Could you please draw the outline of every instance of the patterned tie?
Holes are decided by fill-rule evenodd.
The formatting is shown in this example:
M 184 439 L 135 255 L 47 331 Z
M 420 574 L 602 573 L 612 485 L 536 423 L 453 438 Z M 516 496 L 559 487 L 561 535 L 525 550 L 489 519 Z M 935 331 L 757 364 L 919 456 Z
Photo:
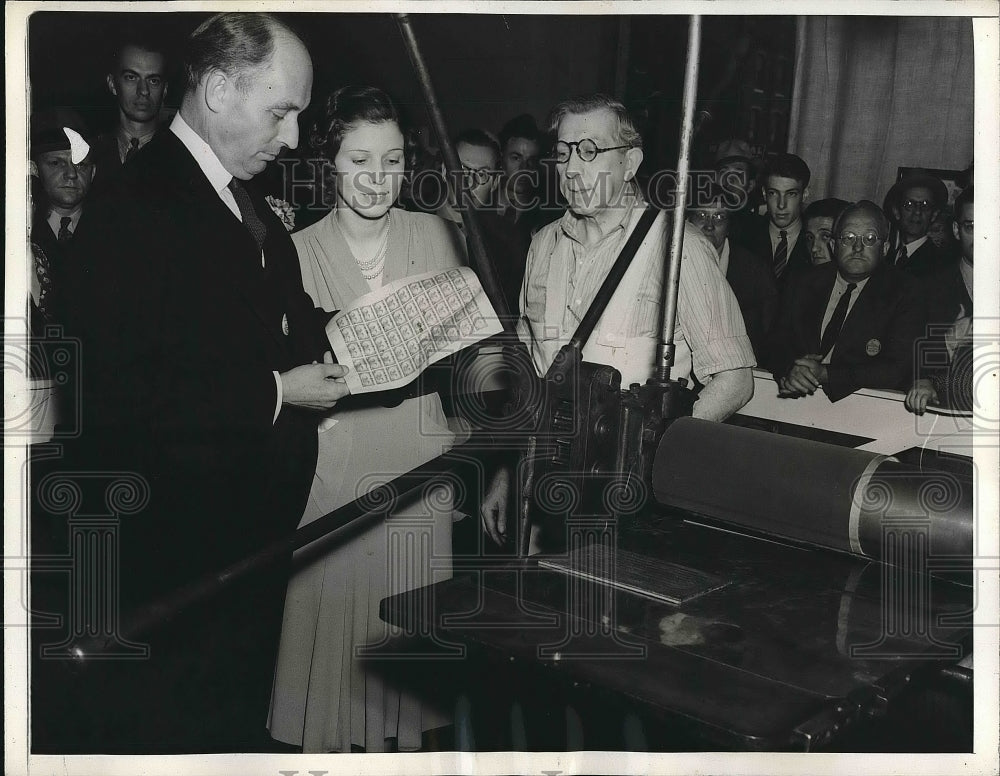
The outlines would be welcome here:
M 233 178 L 228 185 L 234 197 L 244 224 L 261 250 L 266 237 L 266 226 L 259 218 L 248 193 L 239 179 Z
M 39 285 L 39 295 L 37 306 L 45 322 L 52 322 L 52 316 L 50 308 L 52 287 L 51 276 L 51 267 L 48 257 L 37 244 L 31 241 L 30 246 L 33 255 L 35 272 Z
M 128 149 L 127 149 L 123 163 L 127 164 L 130 159 L 135 153 L 139 148 L 139 139 L 134 137 L 130 139 Z
M 780 239 L 774 254 L 774 273 L 776 278 L 780 278 L 785 270 L 788 260 L 788 249 L 787 232 L 782 229 L 779 233 Z
M 901 243 L 896 257 L 895 265 L 899 267 L 904 266 L 907 260 L 908 256 L 908 252 L 905 243 Z
M 856 283 L 849 283 L 846 290 L 839 299 L 832 316 L 822 335 L 820 347 L 820 354 L 824 360 L 834 346 L 846 319 L 851 296 L 856 287 Z
M 60 227 L 57 236 L 57 241 L 60 243 L 65 243 L 72 239 L 73 234 L 69 227 L 72 222 L 72 217 L 65 216 L 60 218 Z

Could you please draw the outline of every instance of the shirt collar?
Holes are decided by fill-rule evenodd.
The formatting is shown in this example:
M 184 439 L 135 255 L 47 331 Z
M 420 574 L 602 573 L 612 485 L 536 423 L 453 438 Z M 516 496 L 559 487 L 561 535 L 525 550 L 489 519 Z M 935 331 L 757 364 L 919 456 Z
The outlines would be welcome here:
M 926 233 L 923 237 L 905 244 L 907 252 L 907 256 L 912 256 L 928 239 Z
M 170 125 L 170 129 L 178 138 L 191 154 L 214 189 L 218 193 L 227 188 L 233 177 L 224 167 L 207 142 L 191 128 L 178 111 Z
M 58 234 L 61 224 L 61 219 L 66 216 L 53 210 L 50 210 L 46 220 L 52 229 L 54 233 Z M 67 217 L 71 219 L 69 228 L 71 232 L 75 231 L 77 225 L 82 213 L 82 205 Z
M 839 290 L 841 294 L 845 291 L 850 281 L 845 280 L 837 271 L 834 290 Z M 859 294 L 863 288 L 864 288 L 871 276 L 870 274 L 869 276 L 860 281 L 855 282 L 857 293 Z
M 131 139 L 135 138 L 139 140 L 139 145 L 141 146 L 146 144 L 154 135 L 156 131 L 155 127 L 146 133 L 139 135 L 133 135 L 127 132 L 124 128 L 119 125 L 117 135 L 119 143 L 124 147 L 127 147 L 130 143 Z
M 613 224 L 606 234 L 600 239 L 605 239 L 619 230 L 627 230 L 633 217 L 645 207 L 645 201 L 633 182 L 628 182 L 622 192 L 623 206 L 621 210 L 621 218 Z M 574 241 L 582 243 L 583 239 L 580 232 L 583 228 L 580 223 L 581 219 L 567 209 L 559 223 L 562 231 Z
M 790 242 L 794 242 L 801 231 L 802 225 L 801 217 L 784 229 L 786 233 L 786 239 Z M 773 242 L 780 240 L 780 233 L 781 229 L 768 219 L 769 232 Z
M 960 274 L 968 292 L 970 299 L 973 297 L 974 277 L 974 269 L 972 264 L 963 257 L 959 263 Z

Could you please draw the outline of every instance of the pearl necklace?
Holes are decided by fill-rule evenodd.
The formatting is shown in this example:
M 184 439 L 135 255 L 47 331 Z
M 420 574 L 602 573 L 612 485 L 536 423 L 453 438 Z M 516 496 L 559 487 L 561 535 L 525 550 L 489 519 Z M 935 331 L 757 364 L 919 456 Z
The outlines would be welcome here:
M 370 260 L 364 261 L 356 257 L 355 258 L 364 278 L 368 281 L 372 281 L 382 274 L 387 253 L 389 232 L 391 228 L 391 211 L 387 211 L 386 218 L 386 226 L 378 249 Z

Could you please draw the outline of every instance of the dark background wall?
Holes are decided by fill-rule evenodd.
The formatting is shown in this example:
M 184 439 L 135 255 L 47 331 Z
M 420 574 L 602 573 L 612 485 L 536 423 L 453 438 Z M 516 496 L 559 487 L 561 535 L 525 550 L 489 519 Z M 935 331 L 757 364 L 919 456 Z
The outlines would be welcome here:
M 675 165 L 687 31 L 687 16 L 572 16 L 440 14 L 415 14 L 413 23 L 452 131 L 475 125 L 496 132 L 506 119 L 523 112 L 532 113 L 542 125 L 551 106 L 566 96 L 592 91 L 618 92 L 640 115 L 647 142 L 647 169 Z M 784 150 L 794 41 L 793 17 L 705 17 L 700 91 L 713 115 L 698 140 L 706 154 L 716 140 L 739 134 L 770 150 Z M 184 37 L 209 15 L 205 13 L 133 13 L 39 12 L 30 17 L 28 54 L 32 106 L 73 105 L 98 129 L 114 123 L 114 104 L 103 83 L 116 37 L 130 25 L 151 28 L 177 53 Z M 429 125 L 419 87 L 392 16 L 385 14 L 281 14 L 300 31 L 310 48 L 315 64 L 313 107 L 303 118 L 303 129 L 330 90 L 351 83 L 381 85 L 404 105 L 414 125 Z M 175 73 L 167 104 L 176 108 L 183 86 Z M 772 102 L 779 107 L 773 123 L 768 112 Z

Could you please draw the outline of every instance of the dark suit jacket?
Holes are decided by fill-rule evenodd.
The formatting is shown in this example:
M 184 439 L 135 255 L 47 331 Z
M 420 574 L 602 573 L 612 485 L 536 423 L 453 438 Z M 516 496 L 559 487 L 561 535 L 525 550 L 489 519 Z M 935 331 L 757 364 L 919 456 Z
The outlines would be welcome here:
M 330 314 L 316 309 L 303 289 L 296 253 L 284 227 L 248 182 L 247 187 L 267 230 L 265 271 L 250 232 L 222 202 L 188 151 L 172 132 L 163 131 L 88 206 L 88 221 L 75 235 L 74 288 L 68 326 L 81 339 L 83 354 L 82 439 L 69 465 L 89 472 L 126 471 L 139 473 L 151 490 L 146 508 L 119 521 L 122 612 L 214 570 L 221 569 L 297 528 L 316 466 L 317 415 L 285 405 L 274 423 L 277 390 L 274 374 L 320 359 L 328 346 L 323 327 Z M 262 740 L 289 558 L 274 573 L 261 575 L 171 621 L 168 627 L 143 636 L 153 644 L 150 661 L 112 661 L 82 678 L 81 703 L 103 705 L 75 714 L 92 727 L 75 748 L 87 751 L 193 751 L 255 746 L 255 734 Z M 142 714 L 152 698 L 158 714 Z M 67 692 L 63 682 L 55 682 L 57 694 Z M 66 726 L 51 725 L 66 736 Z
M 896 265 L 896 267 L 918 278 L 923 278 L 940 272 L 955 264 L 954 258 L 942 252 L 928 239 L 912 255 L 908 256 L 905 262 Z
M 769 231 L 769 220 L 766 216 L 749 221 L 739 240 L 740 244 L 756 256 L 773 270 L 773 253 Z M 783 287 L 792 275 L 811 266 L 811 261 L 803 229 L 800 233 L 788 258 L 788 264 L 780 279 L 775 279 L 779 287 Z
M 743 247 L 730 242 L 729 262 L 726 273 L 726 277 L 741 308 L 747 332 L 759 363 L 765 363 L 767 341 L 778 305 L 778 293 L 776 284 L 770 269 L 763 261 Z
M 964 407 L 971 407 L 971 398 L 959 403 L 955 401 L 957 396 L 971 395 L 970 372 L 968 368 L 957 370 L 955 362 L 961 360 L 960 348 L 950 357 L 946 343 L 946 336 L 962 310 L 971 313 L 974 304 L 966 289 L 959 263 L 954 263 L 919 279 L 924 290 L 928 309 L 928 322 L 925 334 L 918 343 L 916 349 L 915 377 L 932 380 L 943 404 L 953 406 L 960 403 Z M 972 357 L 966 352 L 967 359 Z
M 154 504 L 162 498 L 182 502 L 192 511 L 174 518 L 199 536 L 198 546 L 179 547 L 187 560 L 183 573 L 175 567 L 170 581 L 234 560 L 247 549 L 294 529 L 300 516 L 315 463 L 316 417 L 286 406 L 273 424 L 277 388 L 273 374 L 320 358 L 328 347 L 322 325 L 329 315 L 315 309 L 303 290 L 295 250 L 283 226 L 260 197 L 255 199 L 256 209 L 268 228 L 265 271 L 251 235 L 217 195 L 189 153 L 172 132 L 162 132 L 137 156 L 110 190 L 90 204 L 87 223 L 76 233 L 74 250 L 80 291 L 74 294 L 71 316 L 85 347 L 84 387 L 86 435 L 90 451 L 121 459 L 120 450 L 130 451 L 124 462 L 143 468 L 155 485 L 163 481 L 181 492 L 153 494 Z
M 856 300 L 844 324 L 828 367 L 828 382 L 823 387 L 831 401 L 836 401 L 860 388 L 908 389 L 912 379 L 913 342 L 922 334 L 926 317 L 923 300 L 913 279 L 891 267 L 884 266 L 872 274 Z M 830 262 L 797 274 L 791 279 L 783 294 L 781 308 L 772 333 L 768 366 L 778 380 L 788 372 L 796 358 L 819 351 L 822 321 L 833 287 L 837 271 L 836 262 Z

